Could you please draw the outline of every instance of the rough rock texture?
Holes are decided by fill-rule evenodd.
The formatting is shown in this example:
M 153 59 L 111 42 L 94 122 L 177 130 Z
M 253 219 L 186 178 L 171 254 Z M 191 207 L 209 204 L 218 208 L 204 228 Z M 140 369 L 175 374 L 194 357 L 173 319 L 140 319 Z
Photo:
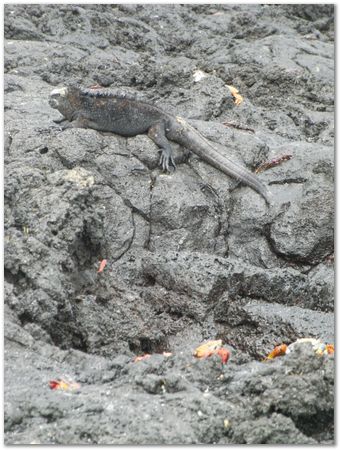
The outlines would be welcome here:
M 334 276 L 333 272 L 334 160 L 334 5 L 5 5 L 5 440 L 7 444 L 213 444 L 311 444 L 334 443 L 333 357 L 317 357 L 309 347 L 268 362 L 261 360 L 276 344 L 292 342 L 301 337 L 316 337 L 328 342 L 334 342 Z M 135 91 L 172 113 L 184 116 L 222 151 L 252 170 L 262 162 L 287 153 L 293 158 L 258 175 L 275 195 L 276 207 L 269 211 L 261 197 L 174 144 L 178 171 L 164 175 L 158 168 L 158 149 L 145 135 L 126 139 L 88 129 L 62 130 L 54 121 L 61 116 L 47 104 L 50 90 L 71 80 L 86 87 L 96 83 Z M 222 339 L 231 351 L 231 359 L 223 368 L 218 357 L 195 361 L 191 351 L 207 339 Z M 75 393 L 49 390 L 48 381 L 57 378 L 71 379 L 82 385 Z M 237 108 L 226 85 L 236 86 L 245 100 Z M 133 362 L 135 355 L 153 354 L 148 360 Z M 96 273 L 102 259 L 108 260 L 103 273 Z M 198 82 L 194 75 L 198 69 L 205 75 Z

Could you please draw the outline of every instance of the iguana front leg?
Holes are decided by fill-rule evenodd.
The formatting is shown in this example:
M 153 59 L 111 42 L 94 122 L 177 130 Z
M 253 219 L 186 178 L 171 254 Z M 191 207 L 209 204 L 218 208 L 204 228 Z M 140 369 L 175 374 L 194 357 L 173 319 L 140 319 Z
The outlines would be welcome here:
M 60 117 L 62 118 L 54 119 L 53 121 L 54 123 L 59 124 L 63 123 L 64 122 L 68 120 L 64 117 Z
M 60 124 L 61 125 L 61 129 L 63 130 L 71 128 L 89 128 L 98 129 L 95 122 L 82 114 L 75 114 L 70 118 L 64 118 L 60 120 L 59 119 L 55 120 L 55 122 Z
M 160 164 L 164 171 L 169 171 L 169 165 L 171 164 L 175 170 L 176 169 L 176 165 L 174 161 L 173 155 L 173 151 L 169 141 L 168 140 L 165 133 L 165 126 L 164 122 L 159 122 L 154 125 L 150 127 L 148 131 L 148 135 L 156 144 L 161 150 Z

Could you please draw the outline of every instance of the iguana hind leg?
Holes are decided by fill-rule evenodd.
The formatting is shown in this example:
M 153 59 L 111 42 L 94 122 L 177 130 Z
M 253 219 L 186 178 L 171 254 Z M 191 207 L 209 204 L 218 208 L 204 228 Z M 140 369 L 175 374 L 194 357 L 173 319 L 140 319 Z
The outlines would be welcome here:
M 156 144 L 161 150 L 160 163 L 164 171 L 170 171 L 169 169 L 170 163 L 175 170 L 176 167 L 173 156 L 173 151 L 169 141 L 168 140 L 165 133 L 165 126 L 164 122 L 159 122 L 154 125 L 150 127 L 148 131 L 148 135 Z

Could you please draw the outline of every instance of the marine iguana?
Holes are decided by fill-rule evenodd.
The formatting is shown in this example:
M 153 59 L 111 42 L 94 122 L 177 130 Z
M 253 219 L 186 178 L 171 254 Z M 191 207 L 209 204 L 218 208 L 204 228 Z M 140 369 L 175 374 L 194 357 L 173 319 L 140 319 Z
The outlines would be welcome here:
M 83 89 L 73 85 L 54 89 L 50 94 L 49 103 L 51 107 L 57 109 L 68 122 L 63 128 L 75 127 L 90 128 L 100 131 L 110 132 L 126 137 L 130 137 L 145 133 L 152 139 L 161 150 L 160 163 L 164 171 L 169 171 L 170 164 L 176 169 L 171 146 L 169 140 L 173 141 L 185 147 L 222 172 L 243 182 L 257 192 L 270 204 L 272 195 L 266 186 L 262 184 L 256 176 L 249 171 L 217 151 L 211 143 L 181 117 L 170 115 L 159 108 L 130 94 L 124 93 L 114 93 L 96 89 Z

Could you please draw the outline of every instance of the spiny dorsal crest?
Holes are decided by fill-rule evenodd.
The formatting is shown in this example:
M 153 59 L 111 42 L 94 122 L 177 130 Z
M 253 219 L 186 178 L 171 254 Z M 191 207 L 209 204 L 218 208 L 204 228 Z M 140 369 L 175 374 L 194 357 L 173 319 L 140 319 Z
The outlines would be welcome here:
M 96 88 L 81 88 L 81 93 L 86 96 L 93 97 L 117 98 L 122 99 L 142 101 L 144 102 L 148 100 L 142 93 L 132 92 L 120 89 Z

